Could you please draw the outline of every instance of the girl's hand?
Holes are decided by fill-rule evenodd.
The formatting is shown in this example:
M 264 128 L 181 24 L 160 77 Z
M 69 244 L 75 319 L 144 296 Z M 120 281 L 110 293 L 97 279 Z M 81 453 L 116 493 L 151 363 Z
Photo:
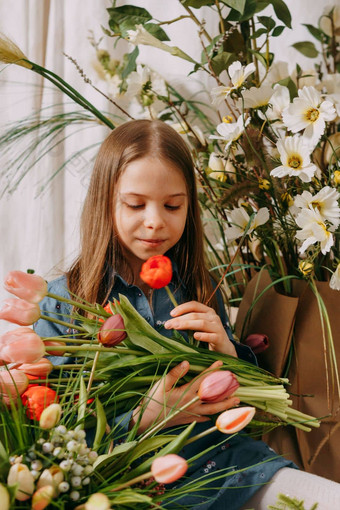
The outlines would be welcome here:
M 223 326 L 220 318 L 214 310 L 206 305 L 195 301 L 191 301 L 182 304 L 173 309 L 170 313 L 173 318 L 167 321 L 164 325 L 165 329 L 188 330 L 196 331 L 193 336 L 197 340 L 209 343 L 209 346 L 211 350 L 237 357 L 236 351 L 234 346 L 230 340 Z
M 155 425 L 161 421 L 173 410 L 179 408 L 196 397 L 201 381 L 207 373 L 215 370 L 222 366 L 222 361 L 217 361 L 197 377 L 190 382 L 178 387 L 174 387 L 180 378 L 187 374 L 190 367 L 188 360 L 183 362 L 171 369 L 166 376 L 154 385 L 142 404 L 134 411 L 130 425 L 130 429 L 136 423 L 141 412 L 141 416 L 138 429 L 138 434 L 142 433 L 151 426 Z M 208 415 L 218 414 L 226 410 L 239 404 L 240 400 L 236 397 L 231 397 L 220 402 L 214 403 L 204 403 L 198 400 L 183 411 L 178 413 L 174 417 L 169 419 L 164 427 L 176 426 L 193 422 L 194 421 L 201 422 L 209 420 Z

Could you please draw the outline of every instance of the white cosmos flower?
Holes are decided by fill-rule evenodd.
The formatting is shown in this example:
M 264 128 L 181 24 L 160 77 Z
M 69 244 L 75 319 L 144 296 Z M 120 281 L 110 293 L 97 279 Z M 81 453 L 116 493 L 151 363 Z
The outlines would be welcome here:
M 318 242 L 320 243 L 321 251 L 324 255 L 329 252 L 334 243 L 333 236 L 331 232 L 331 228 L 326 226 L 318 210 L 306 208 L 301 210 L 296 219 L 296 223 L 302 229 L 296 232 L 296 236 L 298 239 L 303 241 L 302 245 L 299 250 L 302 255 L 309 246 Z
M 220 136 L 216 135 L 211 135 L 210 138 L 215 139 L 220 139 L 226 141 L 227 143 L 225 148 L 227 149 L 230 145 L 240 137 L 244 131 L 245 127 L 249 124 L 251 118 L 243 119 L 245 118 L 241 115 L 236 122 L 223 122 L 216 127 L 217 131 Z
M 251 87 L 250 89 L 244 90 L 242 94 L 244 101 L 244 108 L 257 108 L 268 105 L 268 104 L 273 93 L 273 88 L 269 85 L 263 85 L 259 87 Z
M 289 106 L 290 102 L 290 96 L 288 88 L 279 84 L 275 84 L 274 88 L 274 92 L 270 99 L 271 108 L 266 111 L 266 115 L 268 119 L 272 121 L 277 120 L 282 121 L 282 114 L 283 110 Z
M 170 124 L 172 128 L 176 130 L 180 135 L 187 135 L 196 136 L 199 141 L 203 147 L 204 146 L 208 144 L 207 143 L 204 135 L 202 131 L 198 126 L 194 125 L 190 125 L 191 129 L 190 131 L 189 127 L 184 123 L 183 124 L 179 122 L 178 123 L 174 123 Z
M 331 278 L 330 283 L 330 287 L 334 290 L 340 290 L 340 263 L 339 263 Z
M 166 88 L 164 80 L 155 72 L 150 70 L 147 66 L 143 66 L 139 64 L 136 71 L 130 73 L 129 77 L 127 79 L 127 83 L 128 87 L 126 93 L 128 96 L 135 97 L 139 95 L 142 91 L 143 87 L 150 81 L 152 91 L 160 95 L 166 95 Z
M 291 137 L 287 137 L 284 139 L 280 139 L 277 143 L 277 148 L 279 152 L 282 165 L 275 168 L 269 173 L 274 177 L 297 176 L 304 182 L 310 182 L 317 168 L 311 161 L 310 158 L 311 151 L 304 138 L 297 135 Z
M 219 86 L 212 89 L 211 92 L 213 99 L 213 104 L 217 105 L 220 102 L 228 96 L 232 91 L 237 89 L 241 87 L 245 81 L 247 77 L 255 71 L 255 64 L 251 63 L 246 66 L 242 66 L 241 62 L 237 61 L 228 67 L 228 72 L 232 85 L 230 86 Z
M 225 228 L 225 234 L 228 241 L 232 241 L 242 236 L 245 231 L 251 217 L 243 207 L 232 210 L 229 216 L 229 220 L 234 226 Z M 265 207 L 258 210 L 255 216 L 252 220 L 248 230 L 247 229 L 247 234 L 249 234 L 255 230 L 258 226 L 262 225 L 268 221 L 269 217 L 269 209 Z
M 340 223 L 340 209 L 338 201 L 340 196 L 340 194 L 336 189 L 326 186 L 313 196 L 309 191 L 304 191 L 301 195 L 297 195 L 293 205 L 301 209 L 305 208 L 316 209 L 320 214 L 323 220 L 332 223 L 336 227 L 338 227 Z
M 322 99 L 321 93 L 311 86 L 307 87 L 298 90 L 298 97 L 293 99 L 293 103 L 288 106 L 283 112 L 283 122 L 288 129 L 294 133 L 296 133 L 304 129 L 304 135 L 311 143 L 315 145 L 322 135 L 325 129 L 325 122 L 333 120 L 336 116 L 336 112 L 333 103 L 330 101 Z

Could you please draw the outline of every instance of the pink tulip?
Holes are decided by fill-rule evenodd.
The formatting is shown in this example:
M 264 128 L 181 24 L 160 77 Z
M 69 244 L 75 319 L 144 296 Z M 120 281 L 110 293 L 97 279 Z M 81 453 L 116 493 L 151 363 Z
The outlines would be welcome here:
M 211 373 L 207 375 L 201 383 L 198 392 L 199 397 L 201 401 L 212 403 L 219 402 L 229 397 L 238 389 L 239 385 L 236 376 L 232 372 L 228 371 L 217 371 Z
M 216 421 L 215 425 L 220 432 L 228 434 L 232 434 L 238 432 L 244 428 L 252 419 L 255 413 L 255 407 L 240 407 L 238 408 L 234 408 L 227 410 L 220 414 Z
M 152 464 L 151 471 L 153 476 L 158 483 L 171 483 L 177 480 L 185 474 L 188 468 L 188 465 L 185 459 L 175 454 L 169 454 L 164 456 L 156 458 Z
M 38 335 L 29 327 L 21 327 L 6 333 L 0 337 L 0 358 L 7 363 L 34 363 L 42 358 L 45 354 L 45 348 L 44 343 Z
M 20 463 L 16 463 L 11 466 L 8 474 L 7 483 L 9 486 L 16 485 L 15 492 L 15 499 L 20 501 L 24 501 L 30 498 L 33 493 L 34 489 L 34 479 L 32 474 L 29 469 L 26 465 Z
M 29 383 L 29 380 L 25 373 L 15 369 L 9 370 L 0 370 L 0 395 L 4 400 L 6 404 L 10 404 L 10 400 L 16 401 L 18 396 L 22 394 L 27 388 Z
M 0 319 L 2 319 L 22 326 L 26 326 L 31 325 L 39 319 L 40 315 L 40 309 L 38 304 L 32 304 L 27 301 L 20 299 L 11 298 L 4 301 L 4 303 L 0 311 Z
M 67 344 L 64 342 L 57 341 L 47 340 L 49 341 L 44 341 L 44 343 L 46 351 L 49 355 L 56 356 L 61 356 L 63 352 L 55 350 L 51 350 L 50 347 L 57 346 L 64 346 Z
M 100 343 L 107 347 L 111 347 L 118 344 L 127 337 L 127 336 L 123 319 L 120 314 L 114 314 L 105 321 L 101 327 L 99 331 L 97 336 Z
M 254 354 L 258 354 L 262 352 L 268 348 L 269 346 L 269 340 L 267 335 L 261 334 L 251 334 L 245 339 L 244 343 L 251 348 L 254 353 Z
M 30 274 L 20 271 L 10 271 L 7 275 L 4 282 L 4 286 L 7 291 L 15 295 L 20 298 L 30 302 L 34 304 L 39 303 L 46 295 L 48 291 L 47 283 L 41 276 Z
M 16 368 L 28 375 L 31 375 L 36 376 L 40 378 L 44 378 L 48 376 L 51 372 L 53 369 L 53 365 L 49 359 L 45 358 L 41 358 L 40 360 L 35 363 L 30 364 L 26 363 L 21 365 Z

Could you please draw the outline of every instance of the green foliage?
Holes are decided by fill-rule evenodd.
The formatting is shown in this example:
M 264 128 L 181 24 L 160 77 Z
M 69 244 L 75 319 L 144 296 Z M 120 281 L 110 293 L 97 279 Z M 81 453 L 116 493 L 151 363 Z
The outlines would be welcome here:
M 310 58 L 314 58 L 318 56 L 318 51 L 315 46 L 313 42 L 309 41 L 301 41 L 296 43 L 295 43 L 291 46 L 294 47 L 294 48 L 305 56 Z

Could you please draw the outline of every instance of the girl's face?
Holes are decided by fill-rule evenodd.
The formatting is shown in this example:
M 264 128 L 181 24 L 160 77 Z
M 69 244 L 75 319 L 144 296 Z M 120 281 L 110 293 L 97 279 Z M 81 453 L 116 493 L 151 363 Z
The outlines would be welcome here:
M 118 180 L 114 208 L 114 223 L 120 242 L 124 249 L 124 253 L 136 277 L 138 277 L 142 263 L 151 256 L 164 254 L 178 242 L 181 237 L 185 227 L 188 208 L 188 197 L 185 179 L 180 170 L 171 162 L 150 156 L 132 161 L 126 168 Z

